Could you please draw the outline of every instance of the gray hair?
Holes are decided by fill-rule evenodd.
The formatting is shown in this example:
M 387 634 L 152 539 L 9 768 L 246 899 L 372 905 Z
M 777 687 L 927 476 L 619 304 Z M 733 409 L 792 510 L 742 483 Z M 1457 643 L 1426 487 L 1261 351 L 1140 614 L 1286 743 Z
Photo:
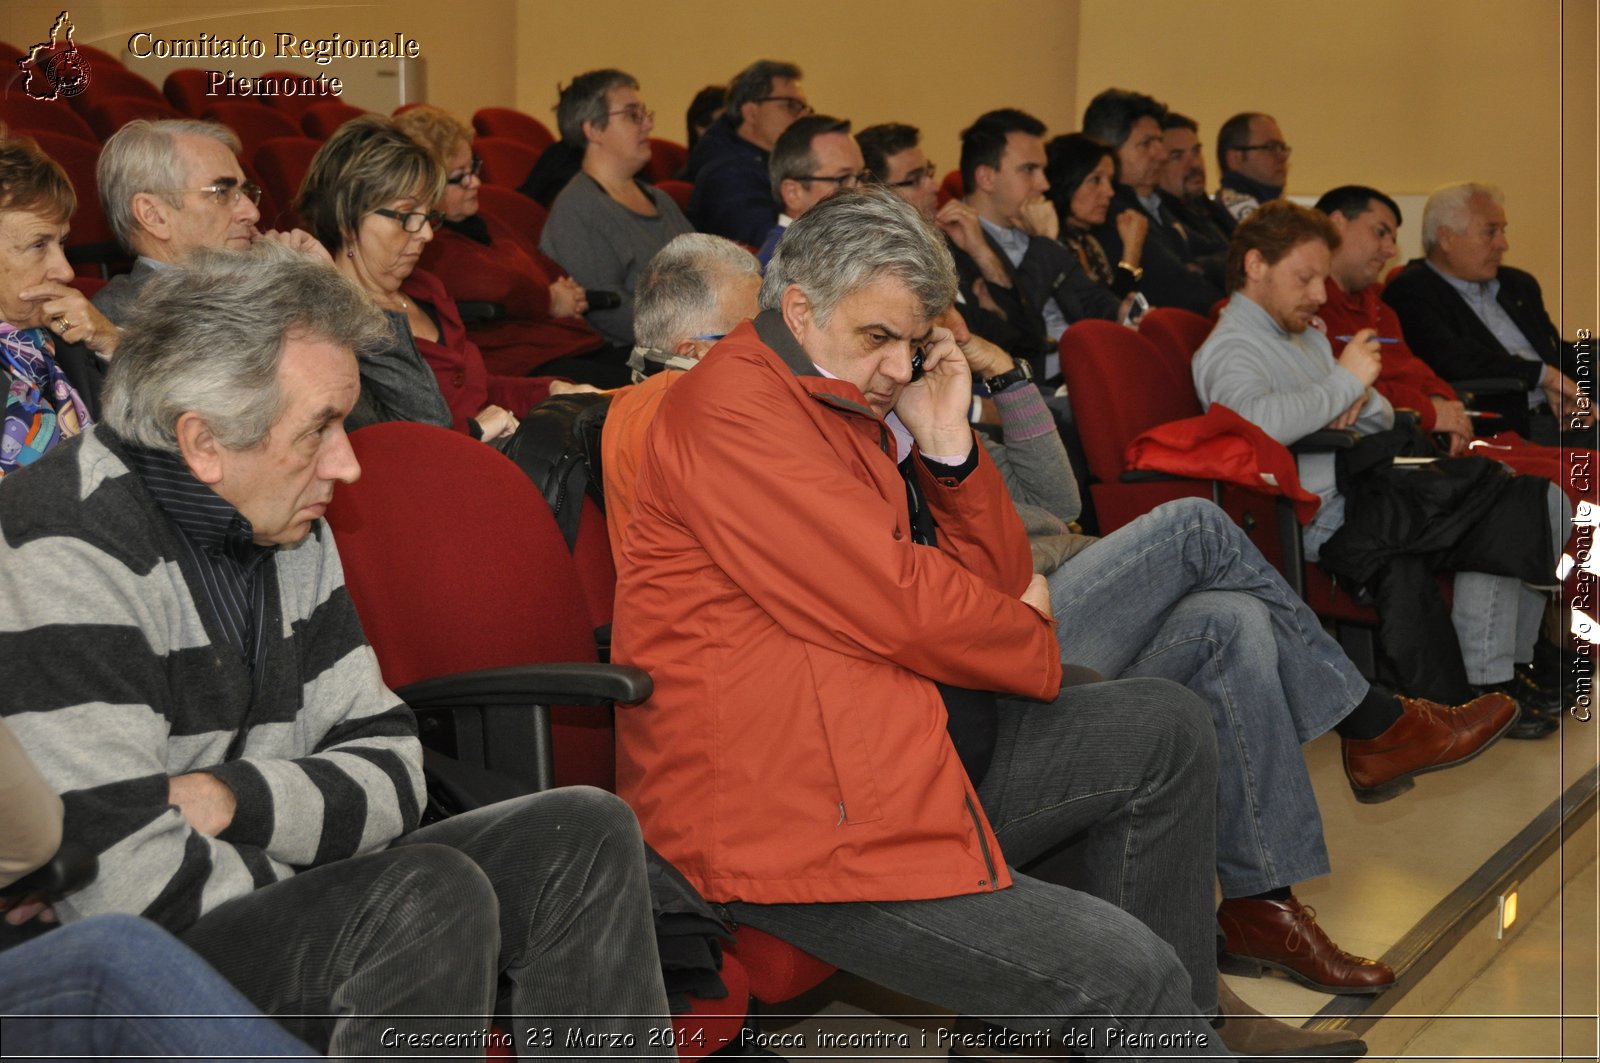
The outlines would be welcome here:
M 586 122 L 599 129 L 607 128 L 609 121 L 609 94 L 617 88 L 640 88 L 637 80 L 625 72 L 614 69 L 602 69 L 581 74 L 561 91 L 557 107 L 557 122 L 561 139 L 564 143 L 581 148 L 586 147 L 586 138 L 583 127 Z
M 783 294 L 790 285 L 798 285 L 812 304 L 817 324 L 826 326 L 841 299 L 887 275 L 905 283 L 920 302 L 923 316 L 932 319 L 953 302 L 958 284 L 955 267 L 943 236 L 917 210 L 885 187 L 843 189 L 809 210 L 789 227 L 767 266 L 760 294 L 760 306 L 767 310 L 779 308 Z
M 812 175 L 818 163 L 812 146 L 817 138 L 831 133 L 850 134 L 851 121 L 826 115 L 813 114 L 797 118 L 777 139 L 768 160 L 769 179 L 773 200 L 782 207 L 781 185 L 784 180 L 804 180 Z
M 242 451 L 264 441 L 281 412 L 282 400 L 277 371 L 290 336 L 320 339 L 356 351 L 377 350 L 393 339 L 385 318 L 368 298 L 329 264 L 265 240 L 248 251 L 202 250 L 184 266 L 163 271 L 142 290 L 111 366 L 104 389 L 102 422 L 125 440 L 157 450 L 177 453 L 176 423 L 185 412 L 197 412 L 225 448 Z
M 634 333 L 637 346 L 668 352 L 682 340 L 721 331 L 724 322 L 719 319 L 720 283 L 726 279 L 760 275 L 759 262 L 749 251 L 726 239 L 709 234 L 687 232 L 672 239 L 646 265 L 638 281 L 634 295 Z
M 1421 224 L 1421 237 L 1424 254 L 1430 256 L 1437 243 L 1439 229 L 1442 225 L 1458 233 L 1464 231 L 1470 222 L 1471 202 L 1481 197 L 1503 205 L 1505 197 L 1498 187 L 1490 184 L 1474 182 L 1462 182 L 1441 187 L 1433 191 L 1425 204 Z
M 182 208 L 182 195 L 175 190 L 185 185 L 186 176 L 178 154 L 176 139 L 181 136 L 203 136 L 219 141 L 236 155 L 241 151 L 241 141 L 230 128 L 214 122 L 186 119 L 152 121 L 137 118 L 124 124 L 103 145 L 96 169 L 98 192 L 107 220 L 120 243 L 127 251 L 134 252 L 133 242 L 141 230 L 132 208 L 133 195 L 141 192 L 159 195 L 174 208 Z
M 803 76 L 800 66 L 790 62 L 763 59 L 752 63 L 734 76 L 729 85 L 726 112 L 735 129 L 742 124 L 741 108 L 745 103 L 756 102 L 771 94 L 775 79 L 800 80 Z

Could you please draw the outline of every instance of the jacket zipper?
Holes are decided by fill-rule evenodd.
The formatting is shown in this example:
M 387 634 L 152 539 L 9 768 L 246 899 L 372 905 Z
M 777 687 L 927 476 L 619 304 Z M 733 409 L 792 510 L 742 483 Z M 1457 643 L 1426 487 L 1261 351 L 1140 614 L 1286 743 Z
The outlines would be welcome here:
M 970 794 L 964 795 L 965 806 L 971 818 L 979 840 L 981 850 L 988 874 L 988 880 L 979 884 L 988 886 L 992 890 L 998 889 L 995 866 L 989 846 Z

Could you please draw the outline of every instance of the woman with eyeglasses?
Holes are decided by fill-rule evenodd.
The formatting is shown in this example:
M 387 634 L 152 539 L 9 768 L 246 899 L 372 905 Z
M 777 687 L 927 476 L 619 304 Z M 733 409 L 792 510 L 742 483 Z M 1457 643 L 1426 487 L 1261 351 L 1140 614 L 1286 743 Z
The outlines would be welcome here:
M 1091 231 L 1106 221 L 1116 181 L 1116 157 L 1112 147 L 1081 133 L 1057 136 L 1047 146 L 1046 176 L 1051 186 L 1047 195 L 1059 216 L 1061 241 L 1074 251 L 1086 275 L 1124 300 L 1138 290 L 1143 271 L 1140 265 L 1149 219 L 1139 210 L 1123 210 L 1114 221 L 1124 249 L 1115 265 Z
M 518 231 L 504 221 L 479 211 L 480 161 L 472 152 L 472 129 L 441 108 L 423 104 L 394 117 L 396 126 L 436 157 L 446 170 L 445 189 L 437 205 L 444 219 L 423 251 L 421 266 L 441 279 L 454 299 L 496 305 L 504 315 L 483 323 L 468 322 L 468 331 L 491 373 L 520 376 L 532 373 L 557 374 L 604 387 L 627 384 L 626 352 L 606 346 L 601 336 L 582 316 L 589 307 L 585 290 L 552 259 L 537 250 L 535 234 Z
M 590 308 L 587 318 L 610 343 L 630 349 L 633 343 L 633 291 L 643 267 L 671 238 L 694 229 L 669 196 L 636 177 L 651 160 L 649 136 L 653 128 L 653 113 L 641 102 L 637 80 L 620 71 L 608 69 L 581 74 L 562 92 L 556 113 L 563 144 L 583 146 L 582 169 L 554 200 L 539 248 L 569 271 L 595 304 L 597 291 L 614 292 L 619 302 L 611 309 Z
M 0 386 L 4 393 L 3 433 L 0 437 L 0 479 L 35 461 L 56 445 L 88 428 L 98 414 L 100 387 L 106 361 L 116 349 L 119 331 L 69 283 L 74 273 L 62 249 L 77 200 L 67 174 L 28 137 L 10 137 L 0 125 Z
M 314 155 L 295 206 L 315 237 L 332 250 L 336 268 L 368 293 L 389 320 L 396 342 L 385 351 L 360 355 L 361 396 L 346 421 L 351 429 L 382 421 L 407 420 L 452 427 L 504 449 L 519 426 L 519 415 L 555 390 L 575 388 L 547 377 L 491 376 L 476 345 L 468 339 L 458 309 L 436 276 L 416 269 L 422 250 L 443 218 L 434 207 L 446 183 L 440 162 L 386 118 L 366 115 L 343 124 Z

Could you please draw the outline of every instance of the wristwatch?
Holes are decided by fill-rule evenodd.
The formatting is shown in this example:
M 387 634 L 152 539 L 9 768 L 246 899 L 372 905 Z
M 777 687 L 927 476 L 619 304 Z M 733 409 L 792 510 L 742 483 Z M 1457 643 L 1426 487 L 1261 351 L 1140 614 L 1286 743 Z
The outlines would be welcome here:
M 1144 271 L 1142 267 L 1131 265 L 1125 261 L 1119 261 L 1117 265 L 1120 269 L 1126 270 L 1132 277 L 1136 285 L 1140 282 Z
M 990 395 L 995 395 L 1017 383 L 1025 381 L 1032 381 L 1033 375 L 1030 365 L 1026 360 L 1015 360 L 1014 369 L 983 379 L 982 383 Z

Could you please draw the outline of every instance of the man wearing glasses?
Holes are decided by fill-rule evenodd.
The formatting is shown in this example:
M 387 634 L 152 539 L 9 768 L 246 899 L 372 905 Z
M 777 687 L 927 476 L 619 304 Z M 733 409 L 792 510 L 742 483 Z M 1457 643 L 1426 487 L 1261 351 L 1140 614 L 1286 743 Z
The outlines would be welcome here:
M 1261 113 L 1248 112 L 1234 115 L 1224 123 L 1218 134 L 1217 153 L 1222 176 L 1215 198 L 1236 222 L 1241 221 L 1261 205 L 1282 196 L 1286 182 L 1292 148 L 1285 142 L 1279 126 L 1271 116 Z
M 231 129 L 216 123 L 192 120 L 134 121 L 125 124 L 103 146 L 97 169 L 97 181 L 104 212 L 121 245 L 138 258 L 131 273 L 115 277 L 93 298 L 94 305 L 114 323 L 123 321 L 141 290 L 161 269 L 182 264 L 198 249 L 247 249 L 256 239 L 272 239 L 330 262 L 327 251 L 303 230 L 258 232 L 260 189 L 245 177 L 237 156 L 241 144 Z
M 764 270 L 787 226 L 813 206 L 842 188 L 855 188 L 863 178 L 865 165 L 861 150 L 850 134 L 850 121 L 823 115 L 808 115 L 797 120 L 778 138 L 769 160 L 770 187 L 773 199 L 783 208 L 760 248 L 758 258 Z
M 690 157 L 685 176 L 695 184 L 687 213 L 697 228 L 753 247 L 761 244 L 778 217 L 769 184 L 768 159 L 779 137 L 797 119 L 812 112 L 799 80 L 802 76 L 799 66 L 783 61 L 759 60 L 741 71 L 730 84 L 726 113 L 701 138 Z

